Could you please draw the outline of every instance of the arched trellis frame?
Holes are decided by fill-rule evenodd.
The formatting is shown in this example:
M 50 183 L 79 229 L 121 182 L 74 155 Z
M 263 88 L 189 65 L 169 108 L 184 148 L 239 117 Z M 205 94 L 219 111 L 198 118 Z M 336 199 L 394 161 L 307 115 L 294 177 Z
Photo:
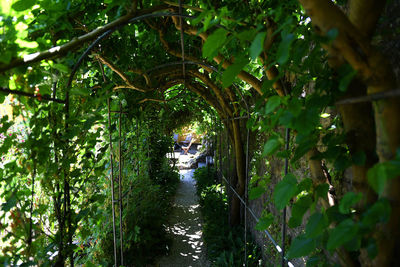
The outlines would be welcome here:
M 148 14 L 135 17 L 127 21 L 126 23 L 118 25 L 106 31 L 102 34 L 93 42 L 89 46 L 82 54 L 74 66 L 69 77 L 66 88 L 65 96 L 65 100 L 47 99 L 47 100 L 65 104 L 65 128 L 68 129 L 69 108 L 70 102 L 70 90 L 74 77 L 80 66 L 92 50 L 97 45 L 103 40 L 115 31 L 134 22 L 150 18 L 165 17 L 173 17 L 188 18 L 192 19 L 196 17 L 192 16 L 175 13 L 157 13 L 155 14 Z M 183 77 L 183 84 L 186 84 L 186 77 L 185 64 L 191 64 L 200 66 L 211 69 L 220 74 L 222 73 L 218 69 L 211 65 L 203 62 L 188 61 L 184 59 L 184 54 L 182 54 L 182 62 L 177 62 L 167 63 L 156 67 L 150 70 L 146 71 L 147 73 L 157 69 L 173 65 L 182 65 Z M 247 202 L 247 195 L 248 169 L 248 163 L 249 159 L 248 155 L 249 145 L 249 130 L 247 130 L 246 141 L 245 177 L 244 193 L 245 197 L 245 205 Z M 70 217 L 69 183 L 67 178 L 64 179 L 64 185 L 67 202 L 66 208 Z M 240 95 L 245 105 L 247 113 L 247 120 L 250 116 L 249 107 L 246 101 L 236 84 L 232 84 Z M 113 210 L 114 246 L 114 255 L 116 260 L 115 222 L 115 213 Z M 72 233 L 69 231 L 68 242 L 72 245 Z M 71 253 L 71 265 L 73 265 L 73 256 Z M 247 223 L 245 221 L 245 227 L 247 227 Z M 183 31 L 181 25 L 181 34 Z M 183 48 L 183 40 L 182 42 L 182 50 Z M 246 213 L 244 218 L 247 218 Z M 247 212 L 245 207 L 244 211 Z M 246 251 L 245 253 L 245 259 L 246 257 Z M 237 196 L 240 197 L 241 194 Z M 123 257 L 121 253 L 121 258 Z

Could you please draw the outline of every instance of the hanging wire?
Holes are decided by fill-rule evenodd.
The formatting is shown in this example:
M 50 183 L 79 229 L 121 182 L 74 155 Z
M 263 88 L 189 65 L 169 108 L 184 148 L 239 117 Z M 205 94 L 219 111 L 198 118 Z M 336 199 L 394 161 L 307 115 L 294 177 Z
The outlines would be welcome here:
M 241 198 L 238 192 L 237 192 L 229 182 L 227 179 L 219 169 L 218 171 L 222 178 L 227 184 L 228 186 L 232 191 L 238 198 L 249 212 L 252 216 L 253 218 L 256 222 L 257 223 L 259 222 L 259 218 L 256 216 L 254 211 L 249 207 L 246 204 L 242 197 Z M 264 232 L 267 236 L 271 242 L 274 246 L 277 251 L 281 254 L 282 253 L 282 249 L 275 240 L 272 236 L 268 230 L 264 230 Z M 294 267 L 294 265 L 289 261 L 287 262 L 289 267 Z M 286 258 L 285 256 L 285 260 L 287 260 Z
M 111 179 L 110 177 L 111 183 L 111 187 L 112 207 L 112 211 L 113 231 L 114 253 L 114 262 L 115 266 L 119 266 L 117 264 L 117 256 L 116 233 L 115 216 L 115 212 L 114 201 L 115 203 L 114 194 L 114 185 L 113 164 L 113 153 L 112 142 L 111 121 L 110 102 L 110 98 L 107 99 L 108 113 L 108 119 L 109 137 L 110 157 L 111 175 Z

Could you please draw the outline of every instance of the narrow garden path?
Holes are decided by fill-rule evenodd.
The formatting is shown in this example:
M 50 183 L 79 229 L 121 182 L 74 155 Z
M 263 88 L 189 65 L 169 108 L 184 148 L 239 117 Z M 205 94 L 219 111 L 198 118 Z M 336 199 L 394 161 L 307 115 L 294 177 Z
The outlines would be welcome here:
M 174 208 L 170 220 L 170 225 L 168 229 L 170 235 L 173 240 L 172 246 L 170 249 L 169 255 L 165 256 L 158 261 L 156 266 L 163 267 L 167 267 L 171 266 L 178 267 L 178 266 L 193 267 L 199 266 L 204 267 L 210 266 L 206 256 L 206 249 L 202 239 L 202 227 L 200 217 L 200 213 L 198 201 L 196 194 L 195 182 L 193 178 L 194 169 L 187 169 L 183 170 L 180 170 L 181 180 L 175 199 Z M 179 161 L 188 159 L 186 155 L 179 155 Z

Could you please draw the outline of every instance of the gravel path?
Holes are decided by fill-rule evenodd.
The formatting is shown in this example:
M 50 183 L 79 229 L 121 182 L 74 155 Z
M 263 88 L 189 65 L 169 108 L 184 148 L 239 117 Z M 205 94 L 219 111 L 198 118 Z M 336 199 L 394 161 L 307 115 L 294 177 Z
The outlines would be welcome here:
M 169 255 L 165 256 L 159 260 L 156 266 L 163 267 L 190 267 L 188 266 L 194 267 L 198 266 L 205 267 L 210 266 L 206 256 L 206 249 L 202 239 L 202 230 L 198 200 L 196 194 L 194 178 L 192 178 L 194 169 L 180 170 L 181 180 L 179 187 L 178 187 L 173 210 L 170 220 L 170 225 L 168 231 L 171 236 L 172 234 L 173 243 Z

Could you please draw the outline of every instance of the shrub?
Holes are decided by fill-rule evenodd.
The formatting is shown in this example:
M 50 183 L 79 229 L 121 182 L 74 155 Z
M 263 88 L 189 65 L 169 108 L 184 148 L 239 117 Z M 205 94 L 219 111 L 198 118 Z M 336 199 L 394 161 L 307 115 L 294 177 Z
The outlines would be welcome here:
M 134 266 L 144 266 L 154 260 L 155 256 L 165 254 L 167 246 L 171 243 L 166 234 L 165 225 L 172 206 L 172 201 L 179 179 L 179 175 L 171 170 L 165 170 L 163 173 L 169 182 L 163 186 L 158 185 L 147 176 L 136 178 L 131 186 L 132 190 L 126 199 L 128 204 L 124 207 L 123 216 L 124 248 L 124 256 L 125 262 L 134 263 Z M 113 247 L 112 222 L 110 216 L 104 228 L 109 230 L 100 238 L 95 255 L 95 262 L 104 265 L 113 265 Z M 117 220 L 117 237 L 119 233 L 119 224 Z

